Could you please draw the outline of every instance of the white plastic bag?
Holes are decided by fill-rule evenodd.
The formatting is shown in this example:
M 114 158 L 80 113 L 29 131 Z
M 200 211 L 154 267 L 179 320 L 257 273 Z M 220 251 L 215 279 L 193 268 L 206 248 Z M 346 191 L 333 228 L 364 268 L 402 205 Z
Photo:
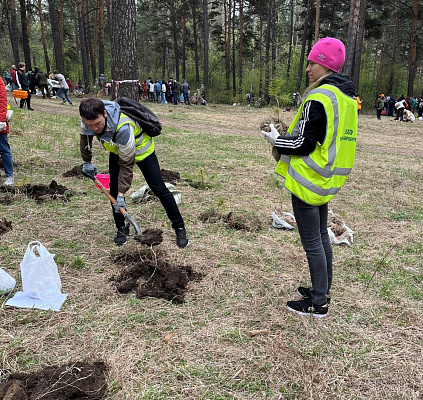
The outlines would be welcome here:
M 54 254 L 50 254 L 44 246 L 38 241 L 34 241 L 29 243 L 23 259 L 20 265 L 21 269 L 21 273 L 23 292 L 32 298 L 36 298 L 45 301 L 49 301 L 56 300 L 61 294 L 61 283 L 56 264 L 54 260 Z
M 0 269 L 0 296 L 6 294 L 10 292 L 14 289 L 16 283 L 15 279 L 6 272 L 1 268 Z

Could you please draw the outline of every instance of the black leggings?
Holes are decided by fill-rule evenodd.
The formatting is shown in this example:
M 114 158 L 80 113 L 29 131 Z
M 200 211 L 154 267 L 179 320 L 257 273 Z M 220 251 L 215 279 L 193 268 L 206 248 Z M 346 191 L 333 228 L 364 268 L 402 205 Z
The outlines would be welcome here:
M 184 227 L 184 222 L 173 195 L 166 186 L 163 180 L 158 160 L 155 153 L 153 153 L 140 162 L 136 163 L 143 175 L 147 184 L 153 192 L 160 200 L 166 212 L 168 217 L 172 223 L 172 228 L 175 229 Z M 110 153 L 109 158 L 110 188 L 110 193 L 115 199 L 118 194 L 119 156 L 114 153 Z M 115 213 L 112 206 L 113 217 L 117 228 L 121 227 L 125 225 L 125 217 L 121 214 Z

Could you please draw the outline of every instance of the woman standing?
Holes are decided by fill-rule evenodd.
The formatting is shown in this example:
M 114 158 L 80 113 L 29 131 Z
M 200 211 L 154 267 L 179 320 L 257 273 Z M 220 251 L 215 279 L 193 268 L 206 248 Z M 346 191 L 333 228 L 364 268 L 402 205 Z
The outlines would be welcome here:
M 354 85 L 346 75 L 340 75 L 339 71 L 345 60 L 345 47 L 342 42 L 334 38 L 325 38 L 319 40 L 312 49 L 308 57 L 308 65 L 306 71 L 311 84 L 305 91 L 301 105 L 289 129 L 287 136 L 280 136 L 272 124 L 270 132 L 262 131 L 267 141 L 274 146 L 281 156 L 275 171 L 285 178 L 285 188 L 291 192 L 292 205 L 303 247 L 307 255 L 312 287 L 298 287 L 298 292 L 302 297 L 301 301 L 287 301 L 288 309 L 302 315 L 310 315 L 321 318 L 326 316 L 330 300 L 330 291 L 332 283 L 332 248 L 327 229 L 328 203 L 345 183 L 354 163 L 357 133 L 357 106 Z
M 21 62 L 18 64 L 18 68 L 16 71 L 16 79 L 18 87 L 22 90 L 27 91 L 28 97 L 25 99 L 21 99 L 20 102 L 20 108 L 23 109 L 26 101 L 27 108 L 28 110 L 33 111 L 33 107 L 32 109 L 30 105 L 31 99 L 31 94 L 29 88 L 29 81 L 28 77 L 25 72 L 25 63 Z

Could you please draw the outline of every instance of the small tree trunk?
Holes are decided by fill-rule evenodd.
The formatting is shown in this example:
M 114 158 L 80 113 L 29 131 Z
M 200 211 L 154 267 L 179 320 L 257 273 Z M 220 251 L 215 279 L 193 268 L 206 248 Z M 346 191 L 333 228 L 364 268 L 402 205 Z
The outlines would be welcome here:
M 417 55 L 416 51 L 417 45 L 417 27 L 418 7 L 417 0 L 413 0 L 412 14 L 411 27 L 410 43 L 409 62 L 409 71 L 408 82 L 407 95 L 411 97 L 413 94 L 413 89 L 416 71 L 417 65 L 416 61 Z
M 209 75 L 208 77 L 209 71 L 209 23 L 208 8 L 208 4 L 207 0 L 203 0 L 203 21 L 204 43 L 204 54 L 203 77 L 203 81 L 206 93 L 209 93 Z
M 31 64 L 30 48 L 29 41 L 28 28 L 28 24 L 26 12 L 26 1 L 24 0 L 20 0 L 21 25 L 22 27 L 22 42 L 25 62 L 27 71 L 32 69 Z
M 9 30 L 9 35 L 12 47 L 14 63 L 16 67 L 20 60 L 19 49 L 19 45 L 18 32 L 16 18 L 16 11 L 15 0 L 6 0 L 6 8 L 7 18 Z
M 63 56 L 62 47 L 60 36 L 59 23 L 57 13 L 57 5 L 55 0 L 48 0 L 49 6 L 50 19 L 52 32 L 55 60 L 55 67 L 60 73 L 65 74 L 64 60 Z
M 77 0 L 76 5 L 77 3 L 77 12 L 78 26 L 80 47 L 83 71 L 84 83 L 84 92 L 88 94 L 90 91 L 90 83 L 89 70 L 87 49 L 84 29 L 83 24 L 83 10 L 84 12 L 83 2 L 86 0 Z

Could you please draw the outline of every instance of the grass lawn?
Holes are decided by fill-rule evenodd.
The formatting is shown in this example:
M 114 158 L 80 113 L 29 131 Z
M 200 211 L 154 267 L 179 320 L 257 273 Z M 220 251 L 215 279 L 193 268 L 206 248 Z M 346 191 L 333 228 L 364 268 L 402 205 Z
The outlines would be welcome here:
M 323 399 L 421 399 L 423 395 L 423 239 L 423 122 L 397 123 L 385 116 L 379 122 L 374 115 L 360 115 L 356 164 L 345 186 L 329 205 L 355 233 L 353 246 L 334 245 L 334 280 L 329 315 L 321 320 L 298 316 L 285 309 L 286 301 L 298 298 L 296 287 L 310 284 L 307 261 L 297 232 L 272 228 L 272 212 L 292 211 L 289 194 L 273 173 L 275 164 L 270 147 L 259 132 L 260 122 L 274 113 L 274 109 L 224 105 L 182 106 L 148 104 L 164 124 L 162 133 L 156 140 L 156 151 L 161 167 L 181 174 L 177 187 L 182 193 L 181 210 L 191 242 L 187 249 L 176 248 L 173 230 L 159 202 L 132 204 L 129 195 L 146 184 L 137 168 L 128 198 L 128 211 L 142 229 L 159 228 L 165 232 L 159 255 L 172 265 L 187 266 L 204 275 L 202 280 L 189 283 L 184 303 L 178 304 L 157 298 L 137 298 L 134 293 L 120 294 L 109 280 L 124 268 L 113 261 L 119 254 L 138 251 L 143 245 L 131 239 L 123 248 L 112 245 L 115 232 L 108 200 L 89 179 L 61 175 L 82 163 L 79 153 L 78 98 L 72 107 L 57 100 L 35 99 L 32 112 L 16 108 L 9 141 L 15 162 L 15 186 L 50 184 L 53 180 L 69 189 L 70 196 L 39 203 L 19 192 L 12 194 L 0 191 L 0 220 L 12 221 L 12 229 L 0 236 L 0 267 L 17 279 L 16 290 L 9 296 L 0 297 L 0 383 L 14 372 L 33 372 L 52 365 L 81 361 L 103 361 L 108 365 L 106 399 L 132 400 L 205 399 Z M 19 265 L 31 240 L 38 240 L 55 256 L 64 292 L 69 295 L 60 312 L 13 308 L 4 304 L 21 286 Z M 232 229 L 225 221 L 203 222 L 199 216 L 208 211 L 260 222 L 256 229 Z M 107 153 L 95 142 L 93 162 L 100 172 L 107 172 Z M 289 124 L 295 112 L 280 112 L 282 118 Z M 193 188 L 186 179 L 201 181 L 204 189 Z M 264 330 L 261 334 L 250 336 L 249 331 Z

